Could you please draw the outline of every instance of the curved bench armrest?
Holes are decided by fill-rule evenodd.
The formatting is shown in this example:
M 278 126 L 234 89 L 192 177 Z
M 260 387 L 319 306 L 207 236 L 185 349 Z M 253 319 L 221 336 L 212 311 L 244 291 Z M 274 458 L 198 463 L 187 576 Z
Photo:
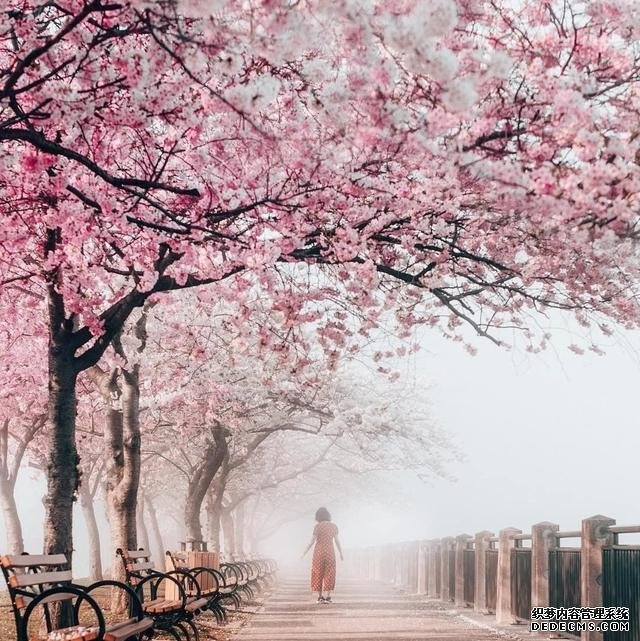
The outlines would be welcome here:
M 173 576 L 168 573 L 152 572 L 143 578 L 135 587 L 135 591 L 144 608 L 144 597 L 143 588 L 146 583 L 151 583 L 151 588 L 152 598 L 156 598 L 158 585 L 163 581 L 167 580 L 173 583 L 177 586 L 181 601 L 180 609 L 184 610 L 187 603 L 187 596 L 181 582 Z M 151 582 L 155 580 L 155 584 Z
M 24 615 L 21 621 L 19 633 L 19 638 L 24 639 L 29 639 L 28 628 L 29 620 L 35 609 L 43 602 L 50 602 L 49 597 L 59 594 L 73 594 L 79 597 L 78 602 L 85 600 L 94 612 L 98 623 L 98 635 L 94 641 L 103 641 L 106 630 L 106 622 L 102 610 L 94 598 L 90 596 L 84 587 L 74 584 L 67 584 L 58 586 L 45 590 L 33 598 L 26 607 Z M 77 610 L 74 606 L 74 616 L 77 615 Z
M 141 600 L 133 588 L 124 583 L 114 580 L 104 579 L 90 584 L 85 590 L 88 595 L 93 590 L 108 586 L 117 588 L 126 592 L 129 598 L 129 606 L 130 616 L 137 618 L 139 622 L 145 616 Z M 76 613 L 79 608 L 81 599 L 76 604 Z
M 207 574 L 214 579 L 216 592 L 219 592 L 220 588 L 220 579 L 218 574 L 215 569 L 200 566 L 200 567 L 191 568 L 190 572 L 194 574 L 195 577 L 199 577 L 203 574 Z
M 212 569 L 211 570 L 215 575 L 218 581 L 218 589 L 224 589 L 228 587 L 227 584 L 226 578 L 220 570 Z

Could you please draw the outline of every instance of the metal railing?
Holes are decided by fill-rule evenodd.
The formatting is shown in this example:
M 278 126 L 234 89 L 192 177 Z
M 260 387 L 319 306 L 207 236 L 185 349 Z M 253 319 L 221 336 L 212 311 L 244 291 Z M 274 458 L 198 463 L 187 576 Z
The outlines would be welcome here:
M 458 607 L 473 607 L 476 611 L 495 614 L 498 622 L 509 623 L 530 620 L 532 607 L 583 607 L 620 606 L 630 608 L 630 631 L 607 634 L 588 630 L 579 635 L 583 641 L 640 641 L 640 544 L 621 543 L 620 536 L 640 533 L 640 525 L 620 526 L 612 519 L 598 516 L 583 520 L 581 530 L 560 530 L 557 525 L 545 522 L 534 525 L 528 533 L 508 527 L 497 536 L 487 532 L 478 533 L 474 540 L 466 535 L 373 548 L 361 553 L 375 556 L 375 561 L 359 565 L 371 579 L 392 581 L 398 586 L 415 593 L 455 602 Z M 571 539 L 575 539 L 578 545 L 567 546 Z M 395 557 L 392 561 L 384 556 Z

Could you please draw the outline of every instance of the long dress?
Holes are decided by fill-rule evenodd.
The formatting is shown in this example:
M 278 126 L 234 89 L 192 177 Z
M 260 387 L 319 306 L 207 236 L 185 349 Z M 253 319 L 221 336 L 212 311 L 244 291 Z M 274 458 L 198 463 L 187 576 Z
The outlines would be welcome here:
M 317 592 L 324 591 L 328 592 L 334 590 L 336 578 L 336 562 L 334 546 L 334 538 L 338 533 L 338 529 L 336 525 L 329 521 L 323 521 L 316 524 L 313 533 L 316 539 L 313 556 L 311 576 L 311 585 L 312 591 Z

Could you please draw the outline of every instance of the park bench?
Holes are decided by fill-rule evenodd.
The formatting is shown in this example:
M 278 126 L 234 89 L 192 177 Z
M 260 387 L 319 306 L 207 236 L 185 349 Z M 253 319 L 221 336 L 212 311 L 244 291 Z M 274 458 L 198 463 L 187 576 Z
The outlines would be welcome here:
M 268 585 L 269 580 L 275 569 L 275 564 L 271 561 L 266 560 L 234 561 L 221 564 L 220 569 L 199 567 L 194 568 L 189 567 L 187 559 L 188 553 L 184 551 L 178 552 L 166 551 L 171 567 L 175 570 L 179 569 L 193 574 L 195 579 L 200 585 L 202 595 L 211 597 L 210 609 L 215 615 L 219 623 L 224 623 L 227 619 L 226 605 L 231 604 L 237 611 L 241 608 L 243 595 L 250 601 L 256 600 L 254 590 L 260 591 Z M 189 595 L 189 587 L 185 588 Z
M 197 616 L 211 609 L 212 595 L 203 595 L 196 577 L 189 571 L 179 568 L 166 572 L 157 571 L 149 553 L 145 549 L 124 551 L 118 548 L 117 554 L 123 562 L 127 584 L 137 595 L 144 613 L 154 621 L 154 628 L 165 632 L 174 637 L 177 641 L 181 641 L 180 633 L 190 641 L 192 634 L 195 641 L 199 640 L 199 633 L 194 621 Z
M 249 560 L 235 563 L 240 565 L 247 578 L 248 584 L 252 590 L 262 591 L 269 586 L 272 576 L 275 570 L 275 564 L 268 560 Z
M 257 588 L 257 579 L 258 565 L 252 562 L 234 561 L 223 564 L 221 567 L 226 576 L 231 577 L 231 583 L 236 586 L 236 591 L 241 593 L 247 597 L 249 601 L 255 600 L 254 587 Z
M 134 591 L 128 586 L 120 582 L 108 580 L 96 582 L 88 586 L 81 586 L 73 583 L 72 571 L 67 570 L 68 562 L 65 554 L 43 555 L 5 555 L 0 558 L 0 564 L 9 592 L 15 621 L 17 641 L 138 641 L 143 635 L 151 637 L 154 631 L 152 619 L 145 616 L 141 604 Z M 127 595 L 130 609 L 129 617 L 112 623 L 106 623 L 105 614 L 91 593 L 106 587 L 122 589 Z M 71 625 L 55 628 L 55 608 L 64 608 L 65 617 Z M 88 625 L 80 624 L 83 617 L 81 607 L 85 603 L 93 613 L 92 622 Z M 39 616 L 32 616 L 37 612 Z
M 210 599 L 207 607 L 214 615 L 219 624 L 224 624 L 227 620 L 227 615 L 223 602 L 228 596 L 229 591 L 225 583 L 224 576 L 215 568 L 199 566 L 190 568 L 188 561 L 188 555 L 186 551 L 177 552 L 167 551 L 166 555 L 170 566 L 173 570 L 179 570 L 189 573 L 194 579 L 187 581 L 183 586 L 188 596 L 194 596 L 199 593 L 202 597 Z
M 255 590 L 261 591 L 267 584 L 275 569 L 275 565 L 272 561 L 258 560 L 249 560 L 247 561 L 229 561 L 220 565 L 220 572 L 223 576 L 231 597 L 239 609 L 241 597 L 246 596 L 249 601 L 255 601 Z

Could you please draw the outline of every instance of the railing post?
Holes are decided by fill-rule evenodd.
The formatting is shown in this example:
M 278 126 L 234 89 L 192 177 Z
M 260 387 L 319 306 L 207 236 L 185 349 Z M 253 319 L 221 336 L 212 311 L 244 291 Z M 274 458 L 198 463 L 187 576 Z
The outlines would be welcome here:
M 400 549 L 400 586 L 405 589 L 407 589 L 410 583 L 408 574 L 409 564 L 409 558 L 410 554 L 409 549 L 409 544 L 403 543 Z
M 415 593 L 416 587 L 414 584 L 415 572 L 417 572 L 417 567 L 413 566 L 415 547 L 415 543 L 407 543 L 405 550 L 405 556 L 406 578 L 405 583 L 408 587 L 409 593 Z
M 418 546 L 418 557 L 417 564 L 418 562 L 417 575 L 417 594 L 422 595 L 426 595 L 427 591 L 428 571 L 428 567 L 430 559 L 428 557 L 428 543 L 425 541 L 419 541 Z
M 496 621 L 499 623 L 513 623 L 511 591 L 511 549 L 516 546 L 512 535 L 523 533 L 517 528 L 510 527 L 499 531 L 498 554 L 497 596 L 496 611 Z
M 603 606 L 602 566 L 603 562 L 603 547 L 614 544 L 614 534 L 609 531 L 608 527 L 615 524 L 616 520 L 600 515 L 582 520 L 581 553 L 581 606 L 591 608 Z M 600 632 L 584 631 L 581 637 L 582 641 L 602 641 L 604 635 Z
M 429 541 L 428 548 L 429 562 L 428 566 L 427 589 L 427 596 L 430 598 L 435 598 L 439 597 L 437 586 L 437 564 L 436 559 L 440 552 L 440 540 Z
M 489 540 L 494 534 L 488 531 L 482 531 L 475 534 L 475 587 L 474 610 L 483 613 L 487 613 L 486 582 L 485 573 L 486 575 L 486 552 L 489 548 L 490 544 Z
M 531 597 L 531 607 L 547 607 L 550 605 L 549 598 L 549 550 L 557 545 L 557 541 L 555 533 L 559 531 L 559 525 L 548 522 L 541 522 L 532 526 L 531 531 L 531 570 L 532 574 Z
M 456 537 L 455 548 L 455 593 L 454 597 L 455 605 L 461 607 L 465 607 L 466 603 L 464 597 L 464 585 L 465 581 L 464 564 L 464 551 L 468 548 L 468 544 L 472 537 L 467 534 L 463 534 Z
M 453 549 L 454 541 L 453 537 L 446 537 L 441 540 L 440 552 L 441 556 L 441 589 L 440 598 L 445 601 L 453 599 L 454 595 L 450 594 L 449 575 L 449 552 Z

